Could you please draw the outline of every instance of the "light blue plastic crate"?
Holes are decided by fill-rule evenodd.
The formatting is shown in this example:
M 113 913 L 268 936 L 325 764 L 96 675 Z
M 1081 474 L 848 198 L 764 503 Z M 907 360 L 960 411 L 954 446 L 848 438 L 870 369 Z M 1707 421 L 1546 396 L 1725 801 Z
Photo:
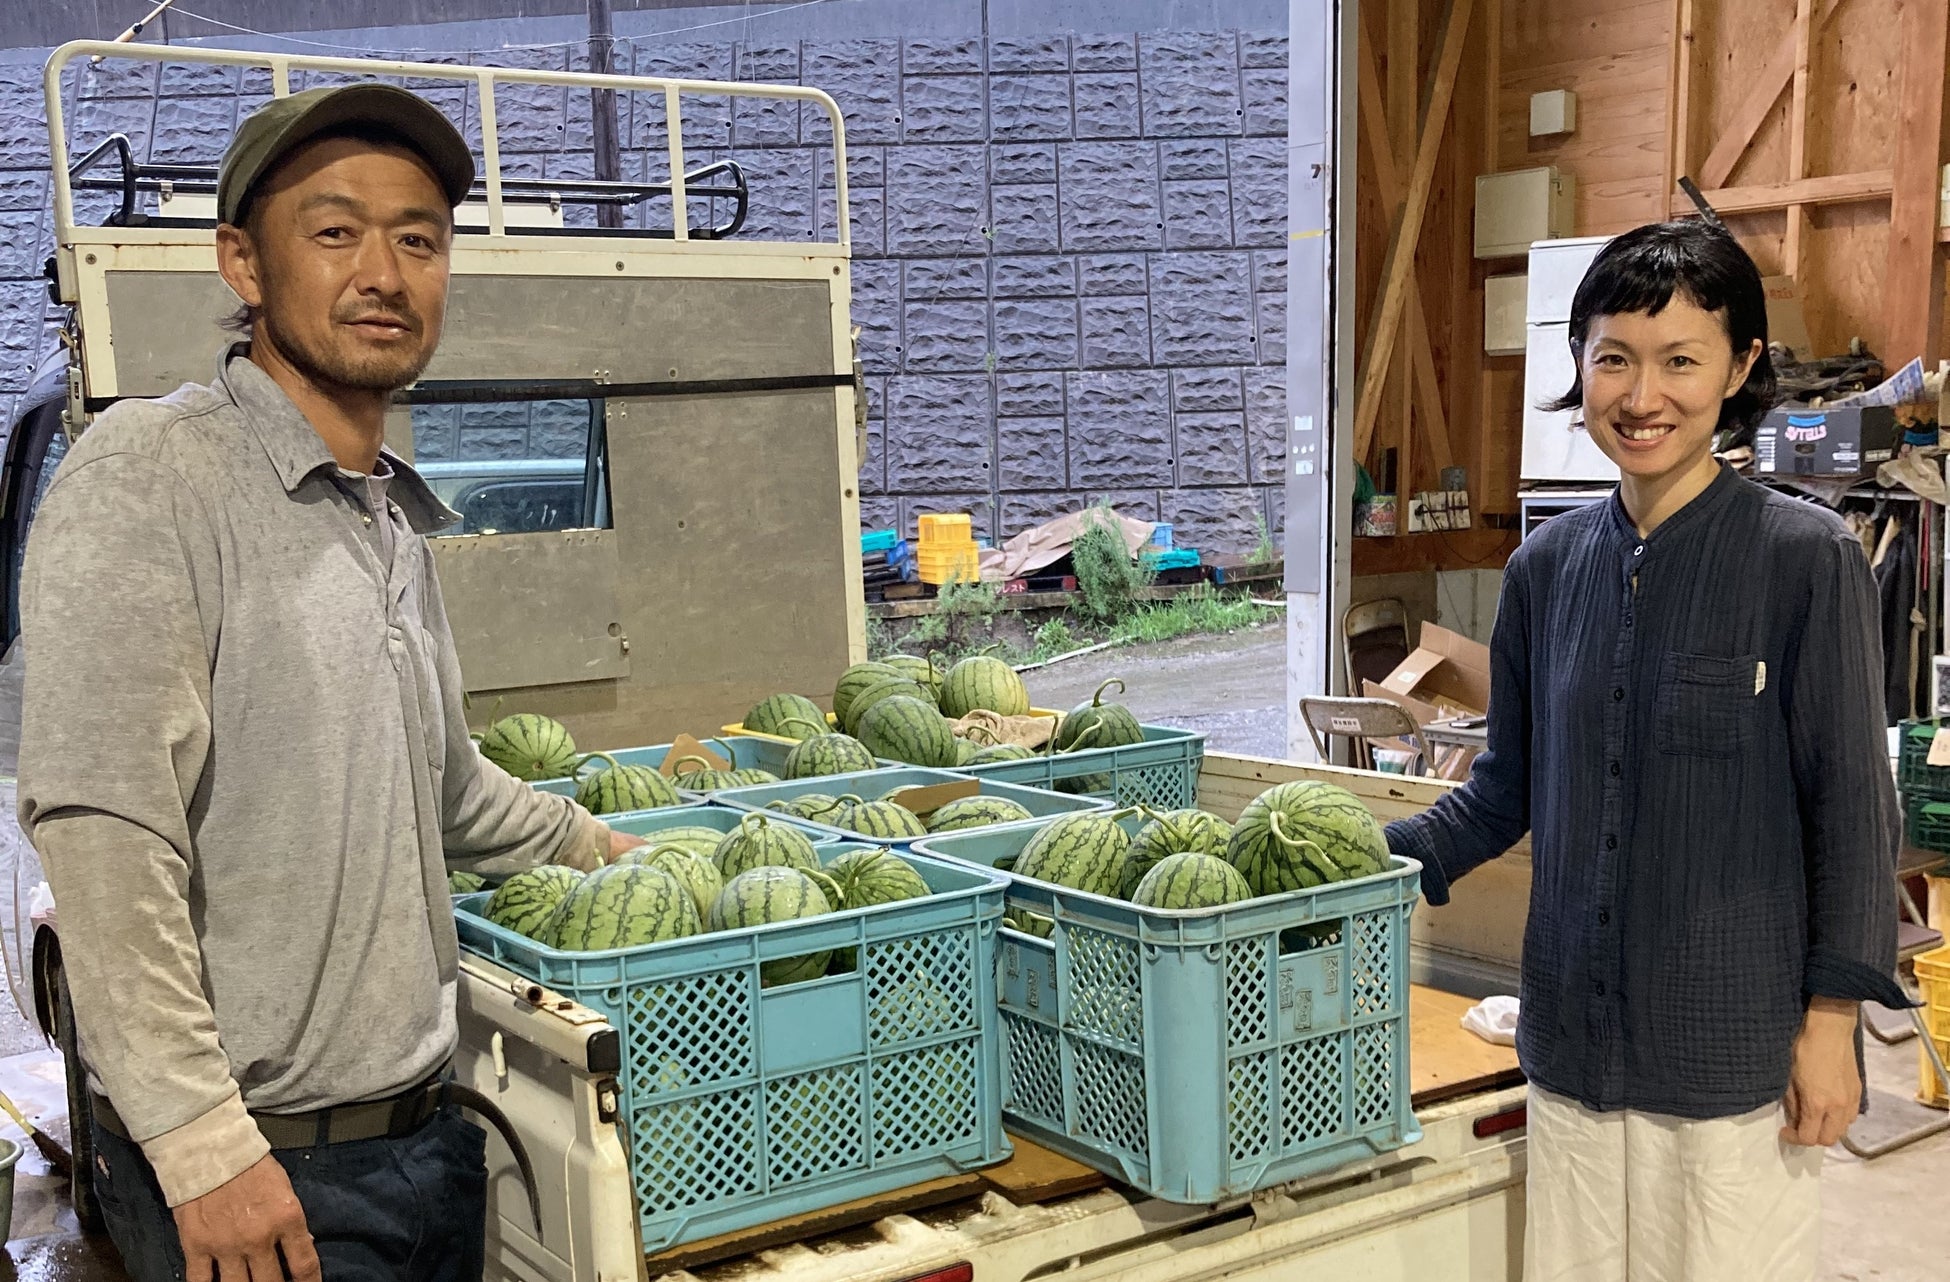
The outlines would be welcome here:
M 1376 876 L 1209 910 L 1159 911 L 1011 875 L 1009 904 L 1055 920 L 1051 939 L 1004 929 L 1000 965 L 1007 1119 L 1017 1131 L 1154 1196 L 1179 1203 L 1212 1203 L 1312 1175 L 1416 1141 L 1421 1133 L 1410 1107 L 1407 946 L 1410 915 L 1419 894 L 1419 863 L 1398 858 Z M 916 851 L 987 868 L 1015 858 L 1042 824 L 925 838 Z
M 717 803 L 742 809 L 762 811 L 771 803 L 811 793 L 839 796 L 852 794 L 871 801 L 903 788 L 962 781 L 970 777 L 969 773 L 900 766 L 869 772 L 831 776 L 723 790 L 715 795 Z M 979 779 L 981 794 L 1015 801 L 1036 818 L 1049 818 L 1060 814 L 1106 808 L 1107 802 L 1094 798 L 1063 795 L 1055 792 L 987 778 Z M 877 841 L 882 839 L 833 825 L 807 821 L 808 826 L 853 840 Z
M 1143 725 L 1144 739 L 1140 744 L 1111 748 L 1087 748 L 1075 752 L 1036 756 L 1032 759 L 962 767 L 960 771 L 981 778 L 1106 799 L 1121 807 L 1143 804 L 1162 810 L 1189 808 L 1196 804 L 1197 780 L 1203 757 L 1205 733 L 1154 725 Z
M 795 744 L 770 737 L 726 736 L 704 741 L 705 746 L 721 757 L 729 755 L 734 768 L 759 768 L 783 777 L 785 758 Z M 606 753 L 620 765 L 642 765 L 660 769 L 672 746 L 666 744 L 614 750 Z M 557 779 L 538 781 L 533 785 L 544 791 L 571 796 L 576 792 L 576 779 L 565 777 Z M 714 792 L 684 790 L 683 795 L 689 798 L 710 798 Z
M 891 551 L 901 542 L 898 531 L 893 528 L 864 532 L 861 536 L 861 550 L 863 555 Z
M 618 1029 L 622 1048 L 619 1126 L 629 1154 L 645 1253 L 993 1164 L 1012 1152 L 1001 1126 L 996 950 L 1004 882 L 994 872 L 908 856 L 933 893 L 926 898 L 629 949 L 577 954 L 545 947 L 477 917 L 486 894 L 456 900 L 456 922 L 462 946 L 601 1013 Z M 856 949 L 856 969 L 803 983 L 763 988 L 758 975 L 762 962 L 839 949 Z M 825 863 L 860 844 L 839 843 L 818 851 Z
M 642 837 L 648 842 L 654 842 L 658 831 L 683 826 L 702 826 L 729 833 L 743 822 L 748 812 L 717 805 L 701 803 L 601 817 L 612 829 Z M 837 834 L 786 815 L 769 816 L 801 831 L 819 848 L 842 840 Z

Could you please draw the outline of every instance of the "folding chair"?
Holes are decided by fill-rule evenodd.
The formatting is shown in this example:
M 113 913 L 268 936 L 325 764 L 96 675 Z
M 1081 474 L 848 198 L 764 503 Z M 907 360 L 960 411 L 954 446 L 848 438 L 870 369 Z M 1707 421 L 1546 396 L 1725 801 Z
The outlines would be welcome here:
M 1846 1133 L 1841 1140 L 1843 1147 L 1858 1158 L 1871 1160 L 1931 1136 L 1950 1130 L 1950 1112 L 1941 1117 L 1928 1120 L 1870 1145 L 1859 1145 Z M 1901 985 L 1900 964 L 1941 946 L 1944 937 L 1941 932 L 1915 923 L 1898 921 L 1898 984 Z M 1934 1070 L 1938 1082 L 1946 1094 L 1950 1096 L 1950 1071 L 1932 1039 L 1922 1009 L 1912 1008 L 1906 1012 Z M 1884 1041 L 1900 1040 L 1878 1035 Z
M 1388 700 L 1375 698 L 1345 698 L 1309 696 L 1300 700 L 1302 716 L 1319 759 L 1330 760 L 1325 738 L 1346 737 L 1354 742 L 1357 768 L 1373 769 L 1372 740 L 1399 740 L 1413 743 L 1417 756 L 1408 773 L 1427 774 L 1434 759 L 1418 725 L 1406 709 Z
M 1363 681 L 1382 682 L 1412 652 L 1406 603 L 1397 598 L 1383 598 L 1353 605 L 1344 613 L 1342 623 L 1345 668 L 1349 693 L 1358 696 L 1363 688 Z

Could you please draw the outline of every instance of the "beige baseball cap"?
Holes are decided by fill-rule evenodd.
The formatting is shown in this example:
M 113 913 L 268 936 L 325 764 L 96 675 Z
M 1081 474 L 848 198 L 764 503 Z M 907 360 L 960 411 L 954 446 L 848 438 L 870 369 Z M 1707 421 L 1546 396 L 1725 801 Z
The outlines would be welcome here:
M 397 134 L 427 161 L 452 206 L 459 206 L 473 183 L 475 169 L 468 146 L 450 121 L 430 102 L 402 88 L 375 82 L 313 89 L 272 100 L 243 120 L 221 162 L 217 192 L 219 221 L 235 224 L 254 185 L 292 150 L 324 132 L 346 125 L 372 125 Z

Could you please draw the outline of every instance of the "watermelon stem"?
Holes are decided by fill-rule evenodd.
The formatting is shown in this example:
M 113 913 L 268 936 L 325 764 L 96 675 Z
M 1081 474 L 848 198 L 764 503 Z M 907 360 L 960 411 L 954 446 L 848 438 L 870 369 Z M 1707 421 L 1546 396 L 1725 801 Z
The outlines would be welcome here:
M 796 725 L 807 727 L 813 731 L 811 735 L 801 736 L 801 741 L 831 733 L 826 725 L 819 725 L 803 718 L 793 717 L 781 718 L 779 723 L 780 727 Z
M 608 763 L 607 768 L 620 768 L 620 763 L 610 754 L 603 752 L 592 752 L 579 760 L 576 765 L 576 772 L 580 773 L 583 766 L 592 761 L 600 761 Z
M 677 760 L 672 766 L 674 773 L 690 773 L 681 769 L 688 763 L 696 762 L 706 770 L 715 769 L 712 762 L 709 758 L 695 754 L 689 754 Z
M 797 869 L 805 876 L 830 894 L 832 908 L 836 911 L 845 907 L 845 893 L 838 882 L 829 874 L 823 871 Z
M 1104 693 L 1111 685 L 1115 684 L 1120 694 L 1126 693 L 1126 684 L 1120 677 L 1112 677 L 1104 682 L 1096 689 L 1091 702 L 1092 707 L 1103 707 L 1102 697 Z
M 1327 855 L 1317 843 L 1301 838 L 1292 838 L 1286 835 L 1283 829 L 1282 812 L 1275 808 L 1267 807 L 1269 831 L 1280 844 L 1291 851 L 1302 852 L 1310 850 L 1321 860 L 1327 860 Z

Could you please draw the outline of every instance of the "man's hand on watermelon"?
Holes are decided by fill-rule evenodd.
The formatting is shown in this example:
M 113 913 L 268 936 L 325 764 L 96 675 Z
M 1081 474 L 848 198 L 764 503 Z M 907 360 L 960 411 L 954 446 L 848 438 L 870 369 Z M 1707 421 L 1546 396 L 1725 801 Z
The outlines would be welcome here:
M 609 848 L 603 862 L 612 862 L 621 855 L 643 844 L 643 840 L 640 836 L 609 829 Z
M 1854 1047 L 1859 1004 L 1855 1001 L 1817 996 L 1811 1002 L 1793 1047 L 1790 1084 L 1784 1103 L 1788 1124 L 1781 1131 L 1782 1138 L 1796 1145 L 1826 1147 L 1839 1141 L 1861 1109 L 1862 1084 Z

